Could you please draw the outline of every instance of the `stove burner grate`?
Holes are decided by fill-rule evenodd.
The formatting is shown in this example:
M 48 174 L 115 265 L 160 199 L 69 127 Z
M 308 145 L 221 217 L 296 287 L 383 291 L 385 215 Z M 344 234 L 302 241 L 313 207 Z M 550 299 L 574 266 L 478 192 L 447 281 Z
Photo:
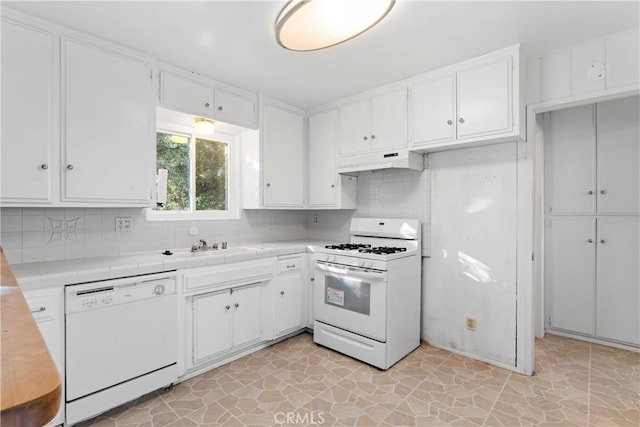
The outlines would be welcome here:
M 349 251 L 354 250 L 362 250 L 366 249 L 371 248 L 371 245 L 367 244 L 362 244 L 347 243 L 343 244 L 331 245 L 326 245 L 325 248 L 328 249 L 333 249 Z
M 365 248 L 359 249 L 359 252 L 364 253 L 369 253 L 379 255 L 385 255 L 397 253 L 401 252 L 405 252 L 407 249 L 403 247 L 392 247 L 382 246 L 384 247 Z

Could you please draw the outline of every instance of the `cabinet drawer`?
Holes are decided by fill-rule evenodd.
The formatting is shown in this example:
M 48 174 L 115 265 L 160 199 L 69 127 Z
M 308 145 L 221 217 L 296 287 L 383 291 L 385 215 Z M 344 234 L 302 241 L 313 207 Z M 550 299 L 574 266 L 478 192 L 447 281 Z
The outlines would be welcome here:
M 236 286 L 266 280 L 273 276 L 273 268 L 274 266 L 272 262 L 239 262 L 221 266 L 191 269 L 184 275 L 184 291 L 189 292 L 204 288 L 218 288 Z
M 32 313 L 34 318 L 38 323 L 46 321 L 55 320 L 58 316 L 55 311 L 57 305 L 55 296 L 51 294 L 45 295 L 30 295 L 26 291 L 25 296 L 28 306 Z
M 292 258 L 280 259 L 278 261 L 278 274 L 296 271 L 300 271 L 302 264 L 302 256 L 297 256 Z

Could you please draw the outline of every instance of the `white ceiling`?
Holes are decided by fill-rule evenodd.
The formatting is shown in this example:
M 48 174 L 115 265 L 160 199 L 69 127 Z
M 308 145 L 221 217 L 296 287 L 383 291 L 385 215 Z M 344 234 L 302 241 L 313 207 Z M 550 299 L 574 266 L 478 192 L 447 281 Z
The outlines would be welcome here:
M 420 1 L 398 0 L 389 15 L 376 27 L 351 41 L 325 50 L 310 52 L 294 52 L 285 50 L 276 43 L 273 29 L 276 17 L 287 1 L 237 1 L 72 1 L 18 2 L 2 1 L 4 5 L 149 53 L 166 62 L 238 87 L 258 92 L 304 108 L 315 106 L 517 43 L 521 43 L 525 54 L 539 54 L 554 48 L 592 39 L 620 30 L 639 26 L 640 1 L 552 1 L 548 2 Z

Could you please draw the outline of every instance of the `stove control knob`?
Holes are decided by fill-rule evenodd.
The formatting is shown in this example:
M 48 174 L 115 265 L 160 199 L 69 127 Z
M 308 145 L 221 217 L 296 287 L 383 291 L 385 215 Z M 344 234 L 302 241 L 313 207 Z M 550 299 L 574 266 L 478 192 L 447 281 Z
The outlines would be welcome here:
M 368 268 L 372 267 L 373 264 L 372 261 L 366 261 L 363 263 L 363 267 L 367 267 Z
M 360 267 L 364 267 L 365 265 L 365 260 L 361 260 L 358 262 L 358 266 Z
M 335 255 L 331 255 L 330 257 L 329 255 L 329 260 L 330 262 L 334 262 L 336 261 L 336 257 Z

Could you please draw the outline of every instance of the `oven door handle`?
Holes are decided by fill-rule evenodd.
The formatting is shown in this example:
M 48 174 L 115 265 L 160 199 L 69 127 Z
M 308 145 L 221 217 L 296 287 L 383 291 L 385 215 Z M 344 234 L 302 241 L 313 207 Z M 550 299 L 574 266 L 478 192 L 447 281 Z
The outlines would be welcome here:
M 316 268 L 322 271 L 328 272 L 341 275 L 348 276 L 355 278 L 371 279 L 384 280 L 385 274 L 384 272 L 373 272 L 369 271 L 361 270 L 357 268 L 340 268 L 336 266 L 328 264 L 316 262 Z

